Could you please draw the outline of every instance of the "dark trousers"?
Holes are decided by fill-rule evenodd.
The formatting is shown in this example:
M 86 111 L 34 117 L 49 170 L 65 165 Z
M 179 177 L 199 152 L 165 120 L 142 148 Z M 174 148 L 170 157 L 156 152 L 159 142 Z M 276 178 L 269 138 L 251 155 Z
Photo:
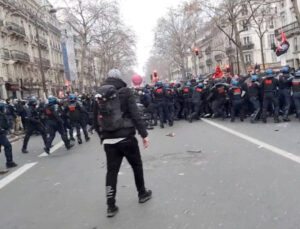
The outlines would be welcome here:
M 231 106 L 231 120 L 234 121 L 235 119 L 236 114 L 239 113 L 239 115 L 242 121 L 243 118 L 244 120 L 244 110 L 243 108 L 244 104 L 244 100 L 242 99 L 236 99 L 238 100 L 233 100 Z
M 255 121 L 259 118 L 258 117 L 260 110 L 260 102 L 258 97 L 254 96 L 252 97 L 250 97 L 249 100 L 250 104 L 251 104 L 254 111 L 251 116 L 251 120 L 254 121 Z
M 298 117 L 300 121 L 300 92 L 297 92 L 293 94 L 293 99 L 295 104 L 296 110 L 296 112 L 298 116 Z
M 56 134 L 56 132 L 59 132 L 64 143 L 66 147 L 69 146 L 69 141 L 67 137 L 67 135 L 65 129 L 62 124 L 47 123 L 47 129 L 49 136 L 48 140 L 47 141 L 46 147 L 49 149 L 51 148 L 51 146 Z
M 9 163 L 13 161 L 12 148 L 11 144 L 8 140 L 7 135 L 3 133 L 4 134 L 0 134 L 0 145 L 3 146 L 5 151 L 5 155 L 7 163 Z
M 47 137 L 45 129 L 42 125 L 38 124 L 34 124 L 28 123 L 30 124 L 27 124 L 26 134 L 24 140 L 22 149 L 26 150 L 28 145 L 29 140 L 33 133 L 36 131 L 40 133 L 43 139 L 45 146 L 47 145 Z
M 156 124 L 158 119 L 160 120 L 160 124 L 163 124 L 164 122 L 164 113 L 165 107 L 164 109 L 165 104 L 164 101 L 157 101 L 156 100 L 155 105 L 154 120 Z
M 166 112 L 166 117 L 169 122 L 170 123 L 172 124 L 174 120 L 174 111 L 175 113 L 174 109 L 175 111 L 174 107 L 174 103 L 172 102 L 168 102 L 170 101 L 166 102 L 166 106 L 165 104 L 166 109 L 165 114 Z
M 217 98 L 217 99 L 213 101 L 212 105 L 212 109 L 214 113 L 214 117 L 220 117 L 220 116 L 224 118 L 226 117 L 225 107 L 226 99 L 224 98 Z
M 84 120 L 81 120 L 77 121 L 71 121 L 71 125 L 73 129 L 73 126 L 76 130 L 78 140 L 79 139 L 81 139 L 81 131 L 80 133 L 81 128 L 82 128 L 85 138 L 88 138 L 87 125 L 85 121 Z
M 267 116 L 267 111 L 270 105 L 273 105 L 274 107 L 274 118 L 275 120 L 278 119 L 279 115 L 279 99 L 276 93 L 270 92 L 265 92 L 263 100 L 263 111 L 262 115 L 264 120 L 266 120 Z
M 278 92 L 280 93 L 280 98 L 282 102 L 282 105 L 283 115 L 286 119 L 288 117 L 291 105 L 291 90 L 289 89 L 282 89 Z
M 202 106 L 202 101 L 194 101 L 193 104 L 193 113 L 191 114 L 191 118 L 194 119 L 199 119 L 200 113 Z
M 121 164 L 124 156 L 125 157 L 133 169 L 136 187 L 139 194 L 141 194 L 145 192 L 144 178 L 143 173 L 143 166 L 137 139 L 134 137 L 132 137 L 115 144 L 110 145 L 105 143 L 104 148 L 106 153 L 107 161 L 106 187 L 107 205 L 111 205 L 115 204 L 115 199 L 117 188 L 117 179 Z
M 189 118 L 192 113 L 193 103 L 192 104 L 192 99 L 190 98 L 184 98 L 183 107 L 183 115 L 182 115 L 185 119 Z

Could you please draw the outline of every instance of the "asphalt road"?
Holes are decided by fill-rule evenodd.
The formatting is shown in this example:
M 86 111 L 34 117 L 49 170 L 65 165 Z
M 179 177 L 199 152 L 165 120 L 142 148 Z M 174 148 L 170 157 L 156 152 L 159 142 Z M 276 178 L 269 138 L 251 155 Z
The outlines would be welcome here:
M 235 229 L 293 229 L 300 228 L 300 138 L 299 133 L 300 123 L 295 120 L 291 123 L 267 124 L 232 123 L 215 120 L 204 120 L 191 124 L 181 121 L 172 128 L 156 129 L 150 132 L 151 147 L 142 151 L 147 187 L 153 190 L 153 199 L 144 205 L 139 205 L 131 169 L 125 160 L 119 175 L 117 204 L 120 208 L 119 214 L 113 219 L 106 219 L 105 190 L 105 155 L 95 134 L 89 143 L 79 145 L 67 152 L 64 147 L 58 148 L 51 156 L 39 157 L 43 152 L 41 137 L 34 137 L 29 144 L 30 155 L 21 155 L 21 141 L 13 144 L 15 159 L 20 166 L 4 176 L 0 176 L 0 229 L 7 229 L 128 229 L 214 229 L 218 228 Z M 4 165 L 3 152 L 0 156 L 0 167 Z M 175 137 L 167 137 L 167 133 L 175 133 Z M 56 145 L 61 140 L 57 136 Z

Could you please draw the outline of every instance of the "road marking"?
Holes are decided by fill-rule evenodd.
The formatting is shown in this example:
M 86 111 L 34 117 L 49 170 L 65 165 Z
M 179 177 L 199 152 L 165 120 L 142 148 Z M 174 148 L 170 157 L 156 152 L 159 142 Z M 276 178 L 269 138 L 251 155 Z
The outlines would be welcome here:
M 37 164 L 39 163 L 35 162 L 33 163 L 29 163 L 24 165 L 15 171 L 4 178 L 0 180 L 0 190 L 7 185 L 30 169 Z
M 65 144 L 63 143 L 65 142 L 61 141 L 60 142 L 53 146 L 50 150 L 50 154 L 51 154 L 60 148 Z M 41 154 L 37 157 L 46 157 L 50 155 L 48 154 L 45 152 Z
M 249 136 L 236 131 L 217 123 L 206 119 L 202 119 L 204 122 L 208 124 L 216 127 L 222 130 L 240 138 L 259 146 L 259 148 L 264 148 L 276 154 L 281 156 L 298 163 L 300 164 L 300 157 L 293 154 L 289 152 L 259 140 Z

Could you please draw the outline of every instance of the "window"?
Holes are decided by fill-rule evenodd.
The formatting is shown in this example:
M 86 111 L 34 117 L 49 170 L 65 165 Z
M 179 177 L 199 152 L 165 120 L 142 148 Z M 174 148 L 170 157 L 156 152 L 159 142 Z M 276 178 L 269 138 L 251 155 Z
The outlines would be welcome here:
M 244 45 L 247 45 L 251 43 L 250 41 L 250 37 L 244 37 Z
M 251 54 L 245 54 L 245 59 L 246 63 L 251 64 L 252 63 L 252 59 Z
M 274 20 L 272 18 L 269 22 L 269 27 L 270 29 L 274 29 Z
M 297 52 L 298 50 L 298 41 L 297 37 L 294 37 L 294 51 Z
M 286 13 L 285 12 L 281 12 L 280 15 L 281 21 L 282 21 L 285 26 L 286 24 Z

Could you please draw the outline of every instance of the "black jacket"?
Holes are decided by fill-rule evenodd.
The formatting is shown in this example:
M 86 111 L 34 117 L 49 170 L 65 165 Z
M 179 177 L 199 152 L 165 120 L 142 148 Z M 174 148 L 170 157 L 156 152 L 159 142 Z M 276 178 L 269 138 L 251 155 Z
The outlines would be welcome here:
M 115 78 L 107 78 L 103 85 L 112 85 L 116 87 L 119 91 L 120 100 L 121 106 L 121 111 L 123 112 L 123 116 L 132 120 L 134 127 L 130 128 L 125 128 L 112 132 L 104 132 L 106 131 L 101 132 L 101 128 L 99 127 L 98 120 L 98 105 L 99 104 L 95 103 L 94 108 L 94 125 L 96 130 L 99 134 L 102 141 L 105 139 L 123 138 L 127 138 L 136 135 L 136 129 L 143 139 L 148 136 L 148 134 L 143 121 L 140 116 L 136 103 L 135 97 L 133 93 L 121 79 Z

